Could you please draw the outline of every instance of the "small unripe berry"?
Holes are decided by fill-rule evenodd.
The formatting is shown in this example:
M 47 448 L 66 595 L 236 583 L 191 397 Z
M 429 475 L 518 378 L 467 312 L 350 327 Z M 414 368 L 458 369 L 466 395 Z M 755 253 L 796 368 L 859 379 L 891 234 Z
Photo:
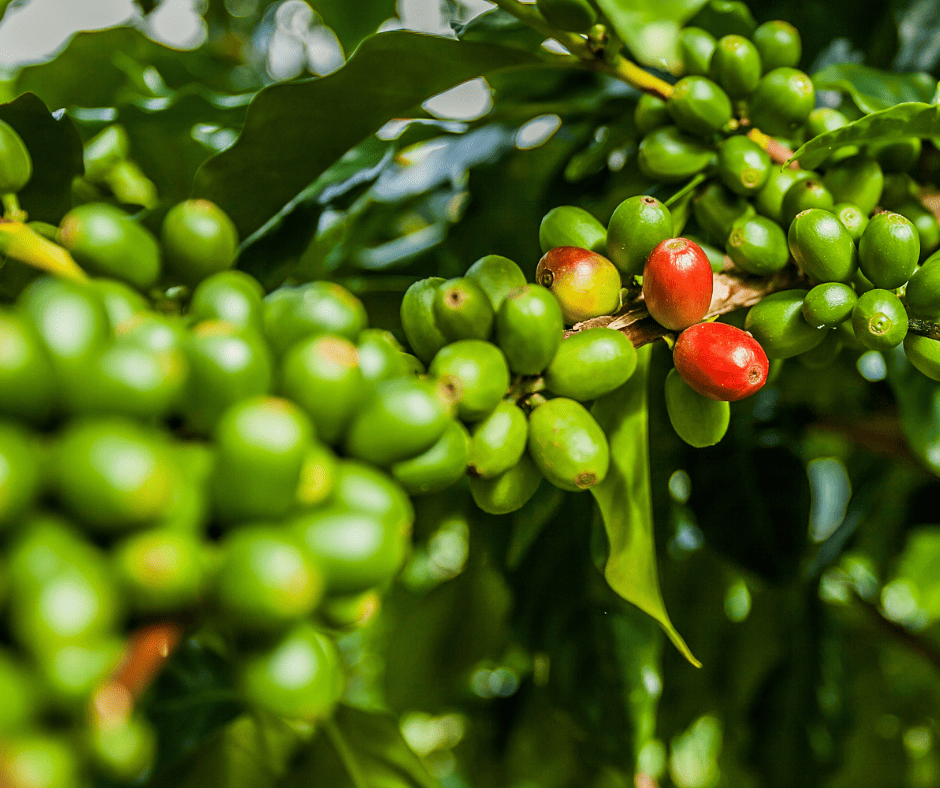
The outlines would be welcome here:
M 708 311 L 713 293 L 713 281 L 711 265 L 706 254 L 697 244 L 684 238 L 672 238 L 662 242 L 654 248 L 647 259 L 643 275 L 643 292 L 650 315 L 663 326 L 674 331 L 680 331 L 702 320 Z
M 763 386 L 767 378 L 769 363 L 766 355 L 760 345 L 749 333 L 728 324 L 713 322 L 692 326 L 680 334 L 673 351 L 673 361 L 678 372 L 688 385 L 698 393 L 711 399 L 727 401 L 735 401 L 748 397 Z
M 562 310 L 565 324 L 570 325 L 595 317 L 612 314 L 619 308 L 621 282 L 619 270 L 608 259 L 594 252 L 576 247 L 556 247 L 548 251 L 539 261 L 536 272 L 536 282 L 550 290 L 558 300 Z

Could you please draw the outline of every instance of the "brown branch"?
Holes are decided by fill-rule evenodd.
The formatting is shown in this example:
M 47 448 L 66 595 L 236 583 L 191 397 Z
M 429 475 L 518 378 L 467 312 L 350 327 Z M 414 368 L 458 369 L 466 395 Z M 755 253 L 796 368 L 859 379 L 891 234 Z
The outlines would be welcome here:
M 908 322 L 908 331 L 910 333 L 940 341 L 940 324 L 918 319 L 910 318 Z
M 776 139 L 765 134 L 756 128 L 752 128 L 748 131 L 747 136 L 767 152 L 773 162 L 781 165 L 789 161 L 793 155 L 793 151 L 788 147 Z M 788 167 L 790 169 L 799 169 L 799 161 L 791 161 Z
M 883 630 L 921 656 L 935 667 L 940 668 L 940 649 L 934 644 L 929 642 L 900 624 L 889 619 L 880 611 L 876 605 L 862 598 L 856 594 L 856 601 L 866 612 L 873 621 Z

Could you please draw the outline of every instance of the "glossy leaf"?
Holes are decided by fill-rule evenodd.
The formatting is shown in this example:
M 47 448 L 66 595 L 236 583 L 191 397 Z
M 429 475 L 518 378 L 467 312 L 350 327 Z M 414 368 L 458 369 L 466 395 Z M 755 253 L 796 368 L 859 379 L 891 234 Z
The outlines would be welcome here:
M 815 90 L 831 90 L 847 94 L 860 110 L 866 114 L 883 110 L 898 104 L 910 102 L 930 102 L 936 88 L 936 82 L 930 75 L 922 72 L 901 74 L 854 63 L 839 63 L 828 66 L 812 76 Z
M 474 44 L 398 31 L 368 37 L 343 68 L 324 78 L 271 86 L 261 91 L 250 105 L 242 133 L 232 146 L 204 164 L 197 174 L 194 193 L 218 203 L 234 220 L 242 236 L 249 236 L 347 151 L 387 121 L 410 110 L 425 99 L 463 81 L 496 70 L 532 62 L 532 56 L 516 50 L 484 44 Z M 255 196 L 251 201 L 243 199 L 246 192 Z
M 383 22 L 395 16 L 396 8 L 395 0 L 372 0 L 366 3 L 352 3 L 347 0 L 311 0 L 310 5 L 320 14 L 324 21 L 335 33 L 345 49 L 348 56 L 365 37 L 376 32 Z
M 888 363 L 888 380 L 897 399 L 902 432 L 911 450 L 932 473 L 940 476 L 940 384 L 927 378 L 912 367 L 899 347 L 886 355 Z
M 846 145 L 896 139 L 900 137 L 932 137 L 940 134 L 940 106 L 918 102 L 900 104 L 891 108 L 872 113 L 833 131 L 818 136 L 796 150 L 790 160 L 797 159 L 803 169 L 812 169 L 818 166 L 831 151 Z
M 535 53 L 539 52 L 545 37 L 502 9 L 495 8 L 475 17 L 465 24 L 455 25 L 455 33 L 460 40 L 471 42 L 481 42 L 516 48 Z
M 618 594 L 644 611 L 658 622 L 679 651 L 695 666 L 701 666 L 670 621 L 660 589 L 657 570 L 650 485 L 647 381 L 651 348 L 650 344 L 640 349 L 638 368 L 629 381 L 617 390 L 597 400 L 592 411 L 609 439 L 611 452 L 611 466 L 606 480 L 591 489 L 602 515 L 609 542 L 610 551 L 605 570 L 605 577 L 610 585 Z
M 81 139 L 70 118 L 61 113 L 52 114 L 37 96 L 27 93 L 9 103 L 0 105 L 0 119 L 11 125 L 24 140 L 33 162 L 33 174 L 28 184 L 18 195 L 21 206 L 29 215 L 30 220 L 56 224 L 72 206 L 72 180 L 84 172 Z
M 598 5 L 610 21 L 636 60 L 644 64 L 667 70 L 671 70 L 678 66 L 677 40 L 680 29 L 689 20 L 705 5 L 706 0 L 673 0 L 667 4 L 656 0 L 598 0 Z

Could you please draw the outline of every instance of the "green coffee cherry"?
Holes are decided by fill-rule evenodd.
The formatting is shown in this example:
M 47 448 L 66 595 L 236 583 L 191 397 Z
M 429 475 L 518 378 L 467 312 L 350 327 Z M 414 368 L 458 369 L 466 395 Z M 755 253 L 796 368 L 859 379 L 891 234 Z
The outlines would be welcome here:
M 388 465 L 417 455 L 427 450 L 440 438 L 449 423 L 448 408 L 441 395 L 431 383 L 409 378 L 400 378 L 383 382 L 377 385 L 373 397 L 357 411 L 346 434 L 345 449 L 350 456 L 379 465 Z
M 491 478 L 470 478 L 470 489 L 474 502 L 479 509 L 490 514 L 503 515 L 519 509 L 533 497 L 543 478 L 539 468 L 526 452 L 521 457 L 518 463 L 502 473 Z
M 773 135 L 786 135 L 794 131 L 803 124 L 814 106 L 815 94 L 812 82 L 806 74 L 794 68 L 781 67 L 769 71 L 762 77 L 750 99 L 748 110 L 751 123 L 765 133 Z
M 858 207 L 849 203 L 837 203 L 831 210 L 849 234 L 853 241 L 857 243 L 868 224 L 869 220 L 868 216 L 858 209 Z
M 357 347 L 358 363 L 363 379 L 367 385 L 376 383 L 383 380 L 399 377 L 405 373 L 405 364 L 401 346 L 390 332 L 379 329 L 366 329 L 360 333 Z
M 564 329 L 564 321 L 561 307 L 557 298 L 547 289 L 539 285 L 526 285 L 512 293 L 503 303 L 497 315 L 495 336 L 497 343 L 504 354 L 510 370 L 516 374 L 531 375 L 538 374 L 548 366 L 562 341 Z
M 441 380 L 442 384 L 450 390 L 456 403 L 459 418 L 465 421 L 477 421 L 489 414 L 501 400 L 509 385 L 509 368 L 505 357 L 498 347 L 490 343 L 472 339 L 455 342 L 440 350 L 429 367 L 429 375 Z
M 31 179 L 33 168 L 31 156 L 23 140 L 13 127 L 0 120 L 0 194 L 10 194 L 20 192 Z
M 324 592 L 325 580 L 307 552 L 288 530 L 274 525 L 242 526 L 232 532 L 222 543 L 220 566 L 216 574 L 215 585 L 216 600 L 227 621 L 239 630 L 255 633 L 276 632 L 308 616 L 316 606 Z
M 903 342 L 908 330 L 908 316 L 898 297 L 888 290 L 880 289 L 873 289 L 860 296 L 852 314 L 852 326 L 856 339 L 864 346 L 870 349 L 884 351 L 895 347 Z
M 285 355 L 281 373 L 281 391 L 304 409 L 313 421 L 318 436 L 328 443 L 335 444 L 342 438 L 355 413 L 366 398 L 368 391 L 359 363 L 359 356 L 356 346 L 342 337 L 328 334 L 308 338 L 297 343 Z
M 834 328 L 849 319 L 852 315 L 857 299 L 855 291 L 848 285 L 836 282 L 828 282 L 816 286 L 809 291 L 805 297 L 802 308 L 802 315 L 810 326 Z
M 61 222 L 57 238 L 58 243 L 70 251 L 73 257 L 86 271 L 122 280 L 140 289 L 146 289 L 153 285 L 161 274 L 160 247 L 152 234 L 129 215 L 114 206 L 102 203 L 89 203 L 75 208 L 68 212 Z
M 933 321 L 940 319 L 940 253 L 936 253 L 925 261 L 923 265 L 912 275 L 906 287 L 905 298 L 907 309 L 911 317 Z
M 662 241 L 675 236 L 672 216 L 668 208 L 655 198 L 647 195 L 638 195 L 626 199 L 619 204 L 613 214 L 607 228 L 607 255 L 622 273 L 629 275 L 641 275 L 645 261 L 651 251 Z
M 257 707 L 280 717 L 310 720 L 325 719 L 329 716 L 342 694 L 344 683 L 340 656 L 333 642 L 307 622 L 298 624 L 273 646 L 249 657 L 241 666 L 239 685 L 245 700 Z
M 889 173 L 885 174 L 884 187 L 881 202 L 882 207 L 888 210 L 894 210 L 897 206 L 920 200 L 920 187 L 912 177 L 906 173 Z
M 710 146 L 682 132 L 675 126 L 664 126 L 645 135 L 639 143 L 637 155 L 637 164 L 642 174 L 648 178 L 666 183 L 682 182 L 711 166 L 715 161 L 715 152 Z
M 724 247 L 735 221 L 753 215 L 754 210 L 748 201 L 734 194 L 720 183 L 710 183 L 693 199 L 693 212 L 700 227 L 713 242 Z
M 109 635 L 100 636 L 96 635 L 87 639 L 69 640 L 46 644 L 36 655 L 37 665 L 45 693 L 57 709 L 74 714 L 83 710 L 94 693 L 119 666 L 123 650 L 121 638 Z
M 598 424 L 584 406 L 572 399 L 559 397 L 542 403 L 531 413 L 528 443 L 530 455 L 545 478 L 559 488 L 570 491 L 585 490 L 604 480 L 609 467 L 609 448 L 606 437 Z
M 823 177 L 823 182 L 831 194 L 835 202 L 845 202 L 855 204 L 867 217 L 880 202 L 884 185 L 884 177 L 880 166 L 876 160 L 867 156 L 856 156 L 839 162 L 829 169 Z
M 724 249 L 739 268 L 749 273 L 761 276 L 771 274 L 783 269 L 789 261 L 787 238 L 779 224 L 764 217 L 758 216 L 743 216 L 733 223 Z
M 666 106 L 677 126 L 688 133 L 703 136 L 709 136 L 719 131 L 731 120 L 732 108 L 730 98 L 720 86 L 710 79 L 698 76 L 690 76 L 681 78 L 675 85 Z
M 436 323 L 447 341 L 452 342 L 469 339 L 487 340 L 492 332 L 495 313 L 490 299 L 479 285 L 471 279 L 464 277 L 447 281 L 440 285 L 434 297 L 433 306 Z
M 314 507 L 326 501 L 333 492 L 337 470 L 337 460 L 335 454 L 324 445 L 313 440 L 306 448 L 294 497 L 298 507 L 303 508 Z
M 920 239 L 917 230 L 911 222 L 900 214 L 887 212 L 873 216 L 858 243 L 858 260 L 861 271 L 877 288 L 890 289 L 901 287 L 910 279 L 916 269 L 920 251 Z
M 454 421 L 447 427 L 439 440 L 427 450 L 421 454 L 394 464 L 389 469 L 392 475 L 407 493 L 413 496 L 439 492 L 453 485 L 462 478 L 467 468 L 469 435 L 462 422 Z
M 189 320 L 194 324 L 203 320 L 224 320 L 240 328 L 254 328 L 260 331 L 264 327 L 262 318 L 264 290 L 254 278 L 241 271 L 233 270 L 219 272 L 206 277 L 196 287 L 191 298 L 188 314 Z
M 790 252 L 797 264 L 810 278 L 820 282 L 849 282 L 856 271 L 858 260 L 856 248 L 849 233 L 832 213 L 818 208 L 802 211 L 791 223 L 787 238 Z
M 727 431 L 730 421 L 730 402 L 707 398 L 692 389 L 682 378 L 676 369 L 671 369 L 667 376 L 665 384 L 665 399 L 668 416 L 674 429 L 681 439 L 693 447 L 699 448 L 714 445 L 720 441 Z
M 782 207 L 784 196 L 791 186 L 798 181 L 815 177 L 815 173 L 806 170 L 780 169 L 772 166 L 770 175 L 764 187 L 759 190 L 754 198 L 754 206 L 757 212 L 780 224 L 785 224 Z
M 96 770 L 107 776 L 119 781 L 127 783 L 140 778 L 152 767 L 157 747 L 156 733 L 150 723 L 140 715 L 132 715 L 115 724 L 92 727 L 87 736 L 89 754 Z
M 6 741 L 15 732 L 30 726 L 39 709 L 37 683 L 31 669 L 24 664 L 18 655 L 3 647 L 0 651 L 0 695 L 5 699 L 0 709 L 0 733 Z
M 594 24 L 597 18 L 595 10 L 587 0 L 537 0 L 536 6 L 541 14 L 552 26 L 565 31 L 579 33 L 586 31 Z
M 718 171 L 722 181 L 729 189 L 739 195 L 748 196 L 760 190 L 767 182 L 771 173 L 771 160 L 767 153 L 758 145 L 747 137 L 740 135 L 727 138 L 718 144 Z
M 794 26 L 782 20 L 772 20 L 764 23 L 757 27 L 751 37 L 759 53 L 764 73 L 777 68 L 798 66 L 802 53 L 802 46 L 800 34 Z
M 906 356 L 912 365 L 925 376 L 936 381 L 940 381 L 940 342 L 930 338 L 908 333 L 904 340 L 903 344 Z
M 523 411 L 516 404 L 502 400 L 487 417 L 473 425 L 468 451 L 467 468 L 472 477 L 491 478 L 507 471 L 519 462 L 526 449 L 528 432 L 528 421 Z
M 540 260 L 536 270 L 536 280 L 540 285 L 549 289 L 560 305 L 565 325 L 571 325 L 595 317 L 614 313 L 620 306 L 621 277 L 618 269 L 606 258 L 590 251 L 572 247 L 559 247 L 548 251 Z
M 814 109 L 809 115 L 803 128 L 803 141 L 808 141 L 816 137 L 847 125 L 849 121 L 845 114 L 835 109 L 823 107 Z M 849 145 L 839 147 L 827 155 L 825 161 L 829 163 L 834 163 L 859 154 L 860 150 L 857 145 Z
M 142 294 L 125 283 L 116 280 L 104 278 L 100 278 L 89 281 L 88 285 L 103 305 L 112 330 L 117 330 L 130 321 L 149 309 L 149 304 Z
M 644 135 L 658 128 L 673 124 L 667 108 L 667 103 L 661 99 L 651 94 L 644 93 L 639 99 L 634 110 L 634 123 L 639 134 Z
M 312 335 L 332 333 L 356 342 L 360 332 L 368 325 L 368 317 L 361 301 L 339 284 L 323 281 L 314 281 L 295 287 L 284 286 L 272 292 L 264 299 L 263 310 L 264 333 L 276 353 L 283 354 L 293 343 Z
M 17 424 L 0 422 L 0 530 L 15 523 L 35 502 L 40 489 L 41 473 L 37 441 L 35 437 Z
M 342 460 L 337 463 L 335 471 L 335 480 L 332 504 L 371 515 L 387 525 L 395 533 L 406 535 L 410 533 L 414 517 L 414 510 L 407 494 L 393 479 L 373 466 L 350 460 Z
M 757 24 L 747 5 L 739 0 L 709 0 L 689 22 L 706 30 L 714 36 L 719 37 L 726 35 L 733 34 L 749 37 L 753 35 Z
M 714 51 L 717 43 L 715 38 L 709 32 L 697 27 L 690 26 L 680 29 L 678 41 L 679 55 L 682 66 L 683 74 L 688 75 L 707 76 Z
M 526 285 L 525 275 L 517 264 L 507 258 L 497 255 L 488 255 L 476 261 L 467 271 L 465 277 L 475 282 L 488 296 L 493 308 L 494 312 L 498 311 L 506 297 L 515 290 Z
M 130 608 L 145 613 L 168 613 L 181 611 L 195 606 L 199 601 L 207 581 L 207 570 L 203 546 L 196 535 L 166 528 L 156 528 L 132 535 L 117 546 L 113 554 L 113 567 L 121 586 L 125 590 Z
M 830 366 L 838 357 L 841 352 L 843 345 L 838 331 L 830 330 L 822 342 L 810 350 L 796 357 L 801 365 L 809 369 L 824 369 Z
M 402 327 L 409 346 L 417 358 L 427 365 L 434 356 L 447 342 L 437 323 L 433 306 L 438 287 L 446 281 L 440 277 L 431 277 L 414 282 L 403 295 L 400 312 Z
M 73 747 L 63 739 L 51 735 L 39 733 L 28 733 L 24 731 L 4 742 L 4 747 L 0 757 L 0 766 L 3 770 L 6 782 L 14 786 L 41 786 L 41 788 L 74 788 L 80 785 L 80 766 Z
M 10 310 L 0 310 L 0 370 L 0 411 L 3 415 L 36 423 L 43 423 L 50 415 L 57 395 L 53 369 L 50 359 L 37 331 L 26 317 Z
M 238 250 L 239 239 L 234 223 L 223 210 L 213 203 L 204 199 L 195 199 L 179 203 L 171 208 L 164 219 L 161 236 L 167 269 L 173 276 L 192 286 L 213 274 L 229 269 L 234 265 Z
M 928 209 L 918 200 L 896 206 L 895 212 L 905 217 L 914 225 L 917 230 L 920 242 L 920 252 L 919 259 L 924 260 L 934 252 L 940 245 L 940 223 L 932 211 Z
M 910 137 L 869 143 L 866 147 L 868 155 L 874 157 L 881 165 L 885 172 L 902 173 L 911 169 L 917 162 L 920 156 L 922 145 L 921 140 L 916 137 Z
M 606 327 L 598 327 L 585 330 L 571 336 L 564 341 L 545 373 L 545 382 L 549 390 L 560 396 L 585 402 L 613 391 L 628 380 L 636 368 L 637 354 L 632 342 L 621 332 Z
M 606 254 L 607 232 L 602 224 L 590 213 L 582 208 L 574 206 L 559 206 L 549 211 L 542 219 L 539 230 L 539 242 L 543 254 L 556 247 L 570 246 L 588 249 L 602 254 Z
M 809 209 L 821 209 L 830 213 L 835 203 L 832 195 L 823 183 L 815 178 L 808 178 L 797 181 L 789 188 L 784 196 L 781 209 L 782 221 L 783 226 L 789 226 L 798 214 Z
M 802 307 L 807 291 L 798 289 L 777 292 L 766 296 L 749 310 L 745 322 L 745 330 L 751 333 L 764 350 L 769 359 L 782 359 L 798 355 L 811 349 L 822 342 L 829 329 L 812 326 L 802 317 Z
M 731 99 L 743 99 L 753 93 L 762 75 L 762 63 L 757 47 L 748 39 L 739 35 L 727 35 L 719 39 L 716 46 L 709 65 L 709 77 L 720 85 Z

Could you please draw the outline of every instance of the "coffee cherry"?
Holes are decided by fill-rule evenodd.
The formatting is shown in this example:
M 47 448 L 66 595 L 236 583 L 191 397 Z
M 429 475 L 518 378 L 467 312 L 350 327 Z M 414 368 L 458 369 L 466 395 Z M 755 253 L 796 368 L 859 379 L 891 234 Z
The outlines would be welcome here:
M 907 173 L 885 173 L 881 206 L 888 210 L 893 210 L 899 205 L 906 204 L 920 199 L 920 188 L 916 181 Z
M 852 325 L 856 339 L 867 348 L 880 351 L 889 350 L 902 343 L 908 331 L 908 316 L 902 304 L 895 294 L 885 289 L 873 289 L 861 295 L 853 310 Z
M 520 460 L 526 448 L 528 432 L 528 421 L 523 411 L 516 404 L 502 400 L 486 418 L 474 424 L 471 433 L 467 463 L 469 472 L 473 477 L 490 478 L 500 475 L 516 465 Z
M 17 730 L 22 730 L 32 723 L 38 710 L 38 695 L 36 679 L 29 667 L 16 654 L 4 647 L 0 652 L 0 695 L 5 699 L 0 709 L 0 734 L 6 739 Z
M 835 282 L 830 282 L 818 285 L 809 291 L 804 299 L 801 311 L 804 318 L 810 326 L 834 328 L 849 319 L 852 315 L 857 299 L 855 291 L 847 285 Z
M 508 258 L 497 255 L 488 255 L 479 259 L 467 270 L 465 277 L 478 285 L 488 297 L 492 305 L 494 312 L 498 312 L 504 301 L 513 291 L 526 285 L 525 275 L 517 264 Z
M 858 262 L 856 248 L 849 233 L 832 213 L 816 208 L 801 212 L 791 223 L 787 237 L 790 252 L 799 267 L 811 278 L 820 282 L 849 282 L 856 270 Z
M 531 413 L 528 443 L 529 452 L 537 467 L 549 482 L 564 490 L 575 491 L 587 489 L 603 481 L 609 469 L 609 447 L 604 432 L 584 406 L 574 400 L 566 398 L 559 398 L 545 401 Z
M 676 369 L 684 381 L 698 394 L 713 400 L 736 401 L 749 396 L 761 388 L 766 380 L 769 366 L 767 356 L 758 341 L 748 333 L 728 324 L 711 322 L 692 326 L 681 333 L 673 350 L 673 360 Z
M 490 478 L 470 478 L 470 489 L 474 502 L 478 508 L 487 513 L 497 515 L 503 515 L 519 509 L 533 497 L 543 478 L 538 466 L 528 453 L 524 453 L 517 463 L 502 473 Z
M 885 172 L 900 173 L 907 172 L 915 165 L 920 156 L 922 145 L 921 140 L 916 137 L 910 137 L 869 143 L 866 147 L 866 152 L 880 163 Z
M 536 6 L 544 18 L 553 26 L 562 30 L 577 33 L 586 32 L 597 19 L 596 12 L 587 0 L 537 0 Z
M 253 328 L 260 331 L 264 327 L 262 318 L 264 290 L 258 281 L 242 271 L 233 270 L 219 272 L 206 277 L 196 287 L 191 298 L 188 315 L 191 322 L 196 323 L 202 320 L 224 320 L 240 328 Z
M 905 354 L 912 365 L 925 376 L 936 381 L 940 381 L 940 341 L 918 335 L 908 333 L 903 342 Z
M 606 327 L 595 327 L 575 334 L 565 340 L 545 373 L 545 383 L 549 390 L 558 395 L 585 402 L 607 394 L 625 383 L 633 373 L 637 364 L 637 354 L 632 342 L 621 332 Z
M 73 749 L 65 740 L 53 735 L 23 731 L 4 741 L 0 754 L 0 771 L 4 776 L 4 780 L 9 786 L 35 788 L 74 788 L 80 785 L 80 765 Z
M 688 75 L 707 76 L 714 51 L 717 43 L 715 37 L 699 27 L 689 26 L 681 29 L 679 33 L 678 43 L 679 55 L 684 74 Z
M 336 334 L 353 342 L 357 341 L 359 334 L 368 325 L 368 317 L 361 301 L 340 285 L 332 282 L 314 281 L 296 287 L 284 286 L 268 294 L 263 303 L 263 314 L 264 334 L 276 354 L 283 354 L 295 343 L 309 336 L 321 334 Z
M 888 290 L 900 287 L 910 279 L 916 269 L 920 251 L 920 239 L 917 230 L 909 220 L 897 213 L 885 212 L 872 217 L 859 241 L 858 248 L 858 260 L 861 271 L 876 287 Z
M 706 186 L 693 200 L 693 211 L 697 222 L 710 240 L 721 247 L 725 245 L 734 222 L 740 218 L 754 215 L 754 209 L 748 201 L 733 193 L 720 183 L 715 182 Z
M 36 438 L 16 423 L 0 422 L 0 530 L 17 522 L 20 518 L 34 503 L 40 489 L 41 475 L 40 461 Z
M 713 445 L 719 442 L 726 432 L 730 422 L 730 405 L 725 401 L 704 397 L 693 389 L 685 382 L 676 369 L 672 369 L 668 374 L 665 383 L 665 400 L 668 416 L 674 429 L 681 439 L 690 445 L 699 448 Z
M 22 419 L 41 424 L 50 415 L 56 396 L 56 389 L 51 361 L 36 329 L 23 315 L 5 309 L 0 312 L 0 412 L 6 416 Z
M 620 305 L 620 295 L 621 281 L 619 271 L 607 258 L 587 250 L 574 247 L 560 247 L 550 250 L 540 259 L 536 272 L 536 281 L 544 287 L 548 288 L 559 302 L 565 324 L 570 325 L 595 317 L 614 313 Z
M 823 182 L 831 194 L 835 202 L 848 202 L 857 206 L 864 215 L 869 215 L 880 202 L 884 186 L 884 176 L 881 168 L 876 160 L 867 156 L 856 156 L 841 161 L 829 169 L 823 177 Z
M 762 63 L 757 47 L 748 39 L 739 35 L 727 35 L 719 39 L 716 46 L 709 65 L 709 77 L 718 83 L 732 99 L 743 99 L 753 93 L 762 75 Z
M 400 311 L 402 328 L 409 346 L 418 359 L 427 364 L 447 341 L 437 324 L 433 306 L 439 286 L 446 281 L 440 277 L 432 277 L 419 280 L 410 286 L 403 296 Z
M 634 123 L 639 134 L 644 135 L 658 128 L 673 124 L 668 111 L 666 102 L 651 94 L 644 93 L 639 99 L 634 110 Z
M 845 228 L 854 242 L 858 242 L 869 222 L 868 216 L 861 211 L 857 206 L 849 203 L 839 203 L 834 205 L 831 211 Z
M 809 369 L 823 369 L 829 367 L 836 359 L 841 352 L 843 345 L 838 331 L 830 330 L 822 341 L 815 347 L 801 354 L 796 357 L 800 364 Z
M 798 214 L 809 209 L 820 209 L 831 212 L 835 202 L 833 196 L 821 181 L 815 178 L 807 178 L 795 182 L 787 191 L 783 198 L 781 209 L 782 224 L 786 227 L 790 225 Z
M 637 164 L 641 173 L 652 180 L 667 183 L 682 182 L 711 166 L 715 161 L 715 153 L 712 147 L 693 137 L 683 133 L 675 126 L 665 126 L 649 133 L 642 138 L 638 146 L 637 155 Z
M 777 292 L 766 296 L 749 310 L 745 322 L 745 330 L 752 334 L 770 359 L 793 357 L 811 349 L 824 340 L 829 329 L 812 326 L 803 318 L 802 307 L 807 291 L 800 288 Z
M 924 260 L 934 252 L 940 244 L 940 223 L 934 213 L 917 200 L 898 205 L 894 208 L 895 212 L 905 217 L 914 225 L 917 230 L 920 242 L 920 252 L 919 259 Z
M 809 115 L 803 128 L 803 138 L 807 141 L 827 132 L 846 126 L 850 121 L 843 112 L 830 108 L 823 107 L 812 110 Z M 860 150 L 857 145 L 846 145 L 836 149 L 826 156 L 825 163 L 832 164 L 859 154 Z
M 749 101 L 748 112 L 752 124 L 767 134 L 784 136 L 796 130 L 806 119 L 814 106 L 815 94 L 812 82 L 806 74 L 794 68 L 783 67 L 770 70 L 762 77 Z
M 602 224 L 591 214 L 582 208 L 574 206 L 559 206 L 549 211 L 542 219 L 539 230 L 539 243 L 543 254 L 556 247 L 572 246 L 591 250 L 605 255 L 607 249 L 607 232 Z
M 157 747 L 156 733 L 150 723 L 140 715 L 133 715 L 118 721 L 92 727 L 86 738 L 89 755 L 96 771 L 123 783 L 129 783 L 140 777 L 152 767 Z
M 614 211 L 607 228 L 607 254 L 610 259 L 624 275 L 641 275 L 647 256 L 661 241 L 674 237 L 672 216 L 668 208 L 655 198 L 647 195 L 637 195 L 622 201 Z
M 740 135 L 727 138 L 718 144 L 718 171 L 723 183 L 736 194 L 747 196 L 761 189 L 767 182 L 771 172 L 771 159 L 764 150 L 746 136 Z
M 905 298 L 907 309 L 911 317 L 934 321 L 940 318 L 940 254 L 934 254 L 912 275 L 906 287 Z
M 333 498 L 332 503 L 356 511 L 371 515 L 387 525 L 394 533 L 409 534 L 414 518 L 414 511 L 410 500 L 403 489 L 389 476 L 371 465 L 351 460 L 338 461 L 335 471 Z
M 451 392 L 460 419 L 469 422 L 483 418 L 493 410 L 504 395 L 509 385 L 510 375 L 506 358 L 497 346 L 481 340 L 462 340 L 441 348 L 429 367 L 429 374 L 438 379 Z
M 103 305 L 111 328 L 116 331 L 125 324 L 148 310 L 149 304 L 146 298 L 138 291 L 123 282 L 114 279 L 104 278 L 96 278 L 87 283 L 89 288 Z
M 379 329 L 366 329 L 360 333 L 357 345 L 358 364 L 361 375 L 367 387 L 380 381 L 400 377 L 405 374 L 405 361 L 401 346 L 390 332 Z
M 778 224 L 764 217 L 758 216 L 747 216 L 737 219 L 732 226 L 725 248 L 727 253 L 740 269 L 756 275 L 768 275 L 783 269 L 789 261 L 789 254 L 786 235 Z
M 782 205 L 785 194 L 795 182 L 809 178 L 814 177 L 815 173 L 805 170 L 795 170 L 787 169 L 781 170 L 777 167 L 772 167 L 769 178 L 763 188 L 759 190 L 754 198 L 754 207 L 758 213 L 771 219 L 779 224 L 785 224 Z
M 448 342 L 471 339 L 482 340 L 488 339 L 492 331 L 495 314 L 491 300 L 474 280 L 464 277 L 448 280 L 440 285 L 434 298 L 433 305 L 436 324 Z
M 117 546 L 113 554 L 113 565 L 115 573 L 127 595 L 129 605 L 135 610 L 148 613 L 164 613 L 180 611 L 196 605 L 202 594 L 207 578 L 204 548 L 195 534 L 163 528 L 156 528 L 132 535 Z
M 698 76 L 686 76 L 675 84 L 666 106 L 676 125 L 682 130 L 695 135 L 708 136 L 717 132 L 731 120 L 732 108 L 730 98 L 720 86 L 710 79 Z
M 772 20 L 764 23 L 757 27 L 751 37 L 759 53 L 764 73 L 782 67 L 796 67 L 799 63 L 802 53 L 801 37 L 797 29 L 787 22 L 780 20 Z
M 563 338 L 564 324 L 561 307 L 557 298 L 547 289 L 539 285 L 526 285 L 511 293 L 503 302 L 496 319 L 496 341 L 505 356 L 512 373 L 527 375 L 539 374 L 551 362 Z
M 225 212 L 215 204 L 205 199 L 195 199 L 179 203 L 170 209 L 163 220 L 161 237 L 167 270 L 186 284 L 194 285 L 211 275 L 229 269 L 234 265 L 238 250 L 238 234 L 234 224 Z
M 9 194 L 21 191 L 31 179 L 33 168 L 32 159 L 24 142 L 15 129 L 6 122 L 0 121 L 0 194 Z
M 664 240 L 651 253 L 644 268 L 643 281 L 643 292 L 647 308 L 654 319 L 666 328 L 675 331 L 680 331 L 703 319 L 710 305 L 713 291 L 713 273 L 707 256 L 698 245 L 684 238 Z
M 438 492 L 450 487 L 463 477 L 467 467 L 469 435 L 466 428 L 460 421 L 453 421 L 448 426 L 439 440 L 424 452 L 411 458 L 393 464 L 389 469 L 392 475 L 407 493 L 414 496 Z

